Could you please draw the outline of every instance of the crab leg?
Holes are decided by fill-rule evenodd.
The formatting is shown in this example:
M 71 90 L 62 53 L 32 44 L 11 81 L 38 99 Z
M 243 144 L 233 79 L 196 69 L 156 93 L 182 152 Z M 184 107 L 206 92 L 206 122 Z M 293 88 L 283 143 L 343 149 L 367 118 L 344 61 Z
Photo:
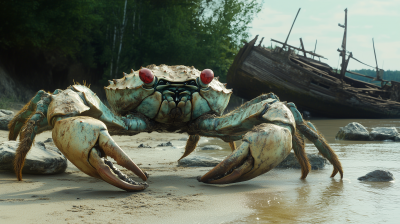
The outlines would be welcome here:
M 199 179 L 201 182 L 210 183 L 229 183 L 248 180 L 268 171 L 280 163 L 289 153 L 292 147 L 301 166 L 302 174 L 301 178 L 305 179 L 311 168 L 304 149 L 304 142 L 300 134 L 304 135 L 315 144 L 318 149 L 334 166 L 332 177 L 339 171 L 342 178 L 343 172 L 339 160 L 334 152 L 329 146 L 321 135 L 317 133 L 303 121 L 302 117 L 293 104 L 289 103 L 281 102 L 275 97 L 268 97 L 264 100 L 261 99 L 266 96 L 264 95 L 245 104 L 231 112 L 221 117 L 207 116 L 198 118 L 192 125 L 188 132 L 189 134 L 196 133 L 205 136 L 218 137 L 227 142 L 239 140 L 243 137 L 241 145 L 229 156 L 212 170 Z M 287 143 L 291 145 L 285 145 Z
M 189 135 L 189 137 L 186 144 L 185 148 L 185 152 L 184 153 L 178 161 L 184 158 L 190 154 L 192 152 L 193 152 L 197 145 L 199 141 L 200 137 L 199 135 Z
M 229 142 L 229 145 L 232 151 L 232 152 L 236 149 L 236 145 L 234 141 L 230 141 L 232 142 Z
M 340 162 L 337 156 L 323 137 L 310 122 L 306 123 L 303 119 L 301 115 L 293 103 L 288 103 L 287 105 L 288 107 L 292 112 L 294 116 L 296 122 L 296 126 L 299 131 L 308 139 L 312 142 L 314 143 L 314 144 L 322 155 L 329 160 L 332 165 L 333 165 L 334 169 L 330 177 L 334 177 L 339 171 L 341 178 L 343 178 L 343 170 Z
M 22 110 L 10 121 L 9 126 L 9 140 L 15 140 L 20 133 L 20 142 L 18 147 L 16 151 L 16 155 L 14 161 L 14 170 L 19 181 L 23 180 L 22 179 L 22 168 L 23 168 L 26 156 L 30 149 L 34 140 L 35 136 L 41 132 L 48 127 L 47 117 L 46 116 L 49 104 L 51 101 L 50 94 L 47 93 L 41 90 L 37 94 L 30 102 L 26 104 Z

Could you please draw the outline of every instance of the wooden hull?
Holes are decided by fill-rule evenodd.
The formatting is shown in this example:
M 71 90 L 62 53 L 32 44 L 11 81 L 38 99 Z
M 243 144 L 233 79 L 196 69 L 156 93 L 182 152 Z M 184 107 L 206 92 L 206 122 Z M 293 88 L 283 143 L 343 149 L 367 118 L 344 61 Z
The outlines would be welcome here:
M 364 91 L 373 85 L 345 77 L 344 84 L 336 75 L 336 73 L 324 71 L 306 64 L 296 63 L 291 58 L 294 52 L 288 51 L 279 52 L 279 50 L 274 51 L 254 45 L 255 39 L 243 47 L 238 54 L 227 75 L 228 87 L 233 88 L 233 93 L 238 96 L 247 99 L 251 99 L 263 93 L 272 92 L 279 96 L 281 101 L 294 102 L 300 110 L 306 110 L 315 115 L 338 118 L 400 118 L 400 103 L 395 100 L 390 100 L 391 89 L 387 88 L 384 90 L 375 86 L 374 91 Z M 377 92 L 382 95 L 377 97 Z M 394 89 L 392 95 L 395 95 Z M 367 94 L 372 92 L 375 94 Z

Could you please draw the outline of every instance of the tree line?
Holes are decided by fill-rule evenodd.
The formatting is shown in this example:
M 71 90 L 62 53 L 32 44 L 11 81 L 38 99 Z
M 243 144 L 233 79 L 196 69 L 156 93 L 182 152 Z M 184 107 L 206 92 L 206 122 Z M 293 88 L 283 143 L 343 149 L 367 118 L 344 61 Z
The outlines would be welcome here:
M 400 71 L 396 70 L 388 70 L 383 72 L 383 80 L 394 81 L 400 82 Z M 355 74 L 346 73 L 346 76 L 352 78 L 357 79 L 362 81 L 372 83 L 381 85 L 380 84 L 380 82 L 374 81 L 370 78 L 354 75 Z M 363 69 L 359 70 L 351 70 L 351 71 L 368 76 L 372 77 L 376 77 L 376 70 L 368 69 Z
M 248 25 L 260 10 L 262 6 L 262 0 L 118 0 L 114 1 L 102 0 L 70 0 L 66 1 L 44 0 L 20 0 L 16 1 L 0 0 L 0 49 L 15 49 L 40 52 L 52 52 L 80 62 L 90 68 L 98 68 L 102 73 L 99 79 L 101 84 L 107 84 L 106 80 L 121 77 L 123 72 L 128 72 L 132 68 L 136 70 L 143 66 L 151 64 L 163 64 L 174 65 L 179 64 L 194 66 L 200 70 L 207 68 L 211 69 L 224 81 L 227 72 L 244 40 L 249 39 Z

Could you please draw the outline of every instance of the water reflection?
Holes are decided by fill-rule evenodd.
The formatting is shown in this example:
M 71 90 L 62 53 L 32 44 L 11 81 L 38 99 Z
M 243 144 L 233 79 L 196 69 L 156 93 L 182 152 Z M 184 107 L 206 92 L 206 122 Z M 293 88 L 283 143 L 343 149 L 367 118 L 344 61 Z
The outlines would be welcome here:
M 371 190 L 373 189 L 377 190 L 381 190 L 390 188 L 395 187 L 395 181 L 385 182 L 361 182 L 360 180 L 360 184 L 367 188 L 371 188 Z M 381 191 L 376 191 L 379 192 Z
M 301 180 L 301 183 L 302 181 L 304 185 L 296 188 L 295 190 L 297 193 L 297 198 L 296 202 L 298 203 L 302 201 L 302 202 L 307 203 L 308 203 L 308 199 L 310 195 L 311 191 L 309 184 L 308 185 L 307 180 Z
M 400 178 L 400 142 L 382 141 L 377 142 L 365 141 L 342 141 L 334 139 L 340 128 L 351 122 L 359 122 L 370 131 L 375 127 L 393 127 L 400 128 L 400 119 L 320 119 L 311 121 L 325 137 L 338 155 L 344 170 L 344 179 L 334 178 L 329 178 L 332 171 L 331 164 L 322 170 L 310 172 L 306 180 L 299 180 L 299 172 L 290 170 L 274 170 L 253 180 L 253 183 L 260 185 L 260 189 L 246 194 L 248 207 L 254 209 L 254 214 L 237 221 L 244 223 L 368 223 L 399 223 L 400 217 L 400 187 L 396 181 L 388 182 L 360 182 L 357 178 L 377 169 L 389 170 L 396 179 Z M 214 156 L 222 158 L 230 153 L 229 148 L 226 143 L 220 143 L 224 150 L 220 150 Z M 305 150 L 309 153 L 318 153 L 317 149 L 311 144 L 307 142 Z

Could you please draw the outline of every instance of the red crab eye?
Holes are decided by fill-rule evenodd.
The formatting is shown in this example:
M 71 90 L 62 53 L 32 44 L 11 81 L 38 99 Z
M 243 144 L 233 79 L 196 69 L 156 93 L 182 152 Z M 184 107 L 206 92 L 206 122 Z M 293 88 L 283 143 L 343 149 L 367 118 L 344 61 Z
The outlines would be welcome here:
M 210 83 L 213 79 L 214 78 L 214 74 L 212 70 L 210 69 L 205 69 L 201 72 L 200 76 L 201 82 L 206 85 Z
M 146 84 L 148 84 L 152 83 L 154 79 L 154 75 L 151 70 L 147 69 L 148 68 L 144 68 L 139 71 L 139 76 L 142 81 Z

